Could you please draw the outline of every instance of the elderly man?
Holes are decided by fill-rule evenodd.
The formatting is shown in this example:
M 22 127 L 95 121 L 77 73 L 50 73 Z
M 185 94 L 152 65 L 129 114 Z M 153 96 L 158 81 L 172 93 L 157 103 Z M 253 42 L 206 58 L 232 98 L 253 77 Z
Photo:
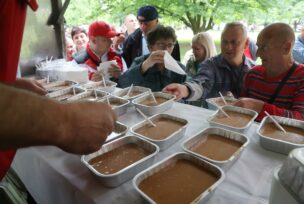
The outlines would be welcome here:
M 219 92 L 225 94 L 229 91 L 233 93 L 237 97 L 239 96 L 242 88 L 244 74 L 247 73 L 250 68 L 254 66 L 254 62 L 245 57 L 243 52 L 248 42 L 246 28 L 240 23 L 232 22 L 234 23 L 228 23 L 225 27 L 221 37 L 221 47 L 222 53 L 216 56 L 206 60 L 200 64 L 198 73 L 194 76 L 192 80 L 182 84 L 171 84 L 164 88 L 164 91 L 176 95 L 177 99 L 184 99 L 190 101 L 194 101 L 200 99 L 204 100 L 208 98 L 219 96 Z M 207 107 L 205 103 L 203 107 Z
M 138 10 L 137 18 L 139 22 L 140 27 L 128 37 L 124 43 L 122 56 L 125 61 L 127 65 L 127 67 L 130 67 L 134 59 L 137 57 L 149 54 L 150 53 L 148 48 L 146 39 L 147 35 L 151 30 L 155 29 L 158 23 L 158 13 L 154 6 L 147 5 L 142 7 Z M 180 61 L 180 54 L 179 45 L 176 41 L 176 43 L 173 50 L 171 55 L 178 61 Z
M 302 120 L 304 119 L 304 65 L 299 65 L 294 62 L 292 55 L 292 50 L 295 39 L 293 30 L 289 25 L 282 23 L 274 23 L 264 28 L 258 36 L 257 45 L 258 47 L 257 54 L 262 60 L 262 65 L 254 67 L 253 69 L 249 71 L 245 79 L 245 88 L 242 95 L 250 98 L 242 98 L 233 105 L 235 105 L 254 110 L 259 113 L 257 120 L 261 121 L 265 115 L 265 111 L 272 115 L 276 115 L 291 118 Z
M 293 56 L 295 60 L 296 61 L 303 64 L 304 62 L 304 24 L 301 29 L 301 33 L 297 38 L 295 42 L 295 44 L 293 50 Z

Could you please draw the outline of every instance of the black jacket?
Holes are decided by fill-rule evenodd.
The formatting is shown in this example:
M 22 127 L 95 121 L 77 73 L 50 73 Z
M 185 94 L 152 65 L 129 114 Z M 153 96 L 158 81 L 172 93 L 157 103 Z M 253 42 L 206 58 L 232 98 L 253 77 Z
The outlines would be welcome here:
M 130 67 L 133 61 L 136 57 L 142 56 L 142 32 L 139 28 L 136 30 L 130 35 L 128 37 L 124 43 L 123 47 L 123 51 L 122 56 L 124 59 L 126 63 L 128 68 Z M 171 55 L 175 60 L 180 61 L 180 50 L 178 42 L 177 41 Z

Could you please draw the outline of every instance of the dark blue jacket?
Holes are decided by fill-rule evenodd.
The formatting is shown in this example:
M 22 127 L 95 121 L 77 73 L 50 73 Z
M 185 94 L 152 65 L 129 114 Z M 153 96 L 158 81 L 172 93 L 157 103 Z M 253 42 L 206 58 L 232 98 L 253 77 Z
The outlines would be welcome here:
M 136 57 L 142 56 L 142 32 L 138 27 L 138 29 L 134 31 L 131 35 L 129 35 L 123 45 L 123 51 L 122 56 L 126 63 L 128 68 L 130 67 L 133 61 Z M 178 42 L 176 42 L 176 43 L 173 50 L 171 54 L 174 59 L 178 61 L 180 61 L 180 50 Z
M 156 91 L 160 91 L 167 85 L 173 83 L 184 83 L 186 79 L 186 75 L 181 75 L 171 71 L 165 68 L 162 74 L 159 70 L 159 69 L 156 64 L 150 68 L 149 68 L 145 74 L 141 74 L 141 67 L 143 62 L 148 58 L 150 54 L 136 58 L 135 59 L 131 66 L 124 74 L 119 77 L 118 83 L 118 87 L 124 88 L 129 86 L 132 84 L 137 86 L 141 86 L 149 88 L 153 91 L 156 92 Z M 178 62 L 179 65 L 184 69 L 185 69 L 184 65 Z

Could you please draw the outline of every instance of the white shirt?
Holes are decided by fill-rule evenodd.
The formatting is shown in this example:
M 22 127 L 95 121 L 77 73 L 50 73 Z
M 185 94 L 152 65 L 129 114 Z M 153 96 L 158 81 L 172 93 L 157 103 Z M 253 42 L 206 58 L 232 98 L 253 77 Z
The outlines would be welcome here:
M 142 34 L 142 55 L 145 55 L 150 53 L 150 52 L 147 45 L 146 37 Z

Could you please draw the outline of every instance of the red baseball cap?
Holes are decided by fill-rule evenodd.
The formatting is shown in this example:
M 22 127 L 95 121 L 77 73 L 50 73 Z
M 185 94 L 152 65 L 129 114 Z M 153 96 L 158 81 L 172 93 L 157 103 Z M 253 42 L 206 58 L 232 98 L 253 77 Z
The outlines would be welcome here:
M 116 32 L 115 29 L 105 22 L 103 21 L 94 21 L 89 27 L 88 35 L 90 39 L 90 37 L 95 37 L 99 36 L 102 37 L 111 38 L 119 35 L 121 33 Z

